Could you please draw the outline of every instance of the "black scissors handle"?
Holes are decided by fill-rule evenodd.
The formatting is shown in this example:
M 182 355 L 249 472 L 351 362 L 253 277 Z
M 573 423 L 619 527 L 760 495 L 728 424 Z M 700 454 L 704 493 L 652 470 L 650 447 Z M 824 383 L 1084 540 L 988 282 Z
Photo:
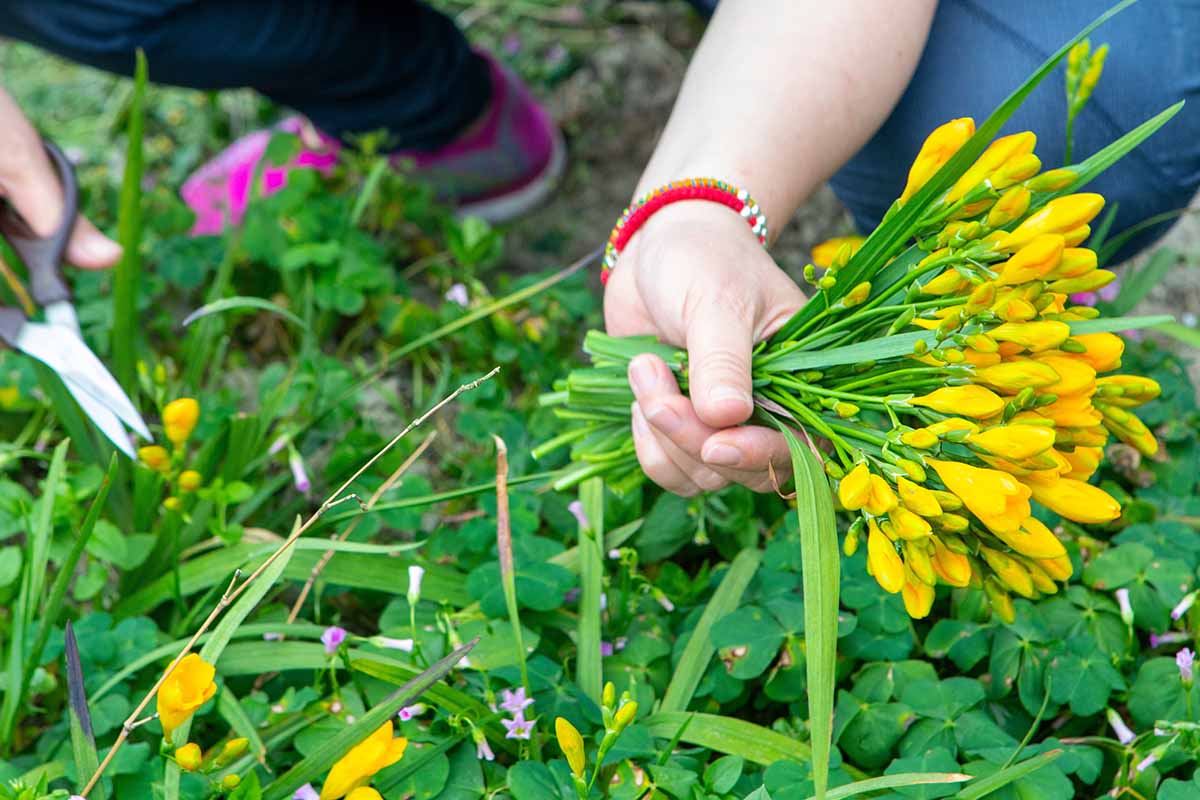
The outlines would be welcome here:
M 9 203 L 0 203 L 0 232 L 24 263 L 28 272 L 30 295 L 37 304 L 44 306 L 71 299 L 70 290 L 61 273 L 64 256 L 76 220 L 78 204 L 78 185 L 73 167 L 63 152 L 53 142 L 45 141 L 44 146 L 61 184 L 64 198 L 62 216 L 56 230 L 47 237 L 39 237 Z

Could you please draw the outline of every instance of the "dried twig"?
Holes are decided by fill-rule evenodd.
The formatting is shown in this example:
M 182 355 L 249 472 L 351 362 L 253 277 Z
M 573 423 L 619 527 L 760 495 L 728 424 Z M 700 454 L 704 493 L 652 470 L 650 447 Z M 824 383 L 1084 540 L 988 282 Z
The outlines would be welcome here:
M 210 628 L 222 611 L 247 589 L 254 580 L 329 509 L 345 501 L 354 500 L 366 508 L 355 494 L 341 495 L 347 488 L 406 435 L 463 393 L 472 390 L 498 373 L 500 368 L 496 367 L 484 376 L 461 386 L 418 418 L 412 421 L 327 498 L 303 524 L 298 524 L 280 546 L 239 585 L 235 586 L 242 570 L 236 570 L 229 586 L 216 606 L 125 721 L 114 743 L 80 794 L 85 799 L 135 727 L 141 723 L 139 716 L 154 697 L 163 683 L 178 665 L 191 651 L 201 636 Z

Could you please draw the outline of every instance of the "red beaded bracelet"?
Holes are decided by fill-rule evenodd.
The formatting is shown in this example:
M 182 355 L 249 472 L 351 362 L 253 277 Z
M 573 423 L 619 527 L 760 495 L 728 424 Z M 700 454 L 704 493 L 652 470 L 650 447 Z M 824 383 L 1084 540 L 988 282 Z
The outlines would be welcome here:
M 745 218 L 762 245 L 766 247 L 768 234 L 766 216 L 746 191 L 728 183 L 710 178 L 694 178 L 668 183 L 645 194 L 624 210 L 614 227 L 605 248 L 601 277 L 602 285 L 606 283 L 619 255 L 631 238 L 654 213 L 670 203 L 686 200 L 704 200 L 722 204 L 737 212 Z

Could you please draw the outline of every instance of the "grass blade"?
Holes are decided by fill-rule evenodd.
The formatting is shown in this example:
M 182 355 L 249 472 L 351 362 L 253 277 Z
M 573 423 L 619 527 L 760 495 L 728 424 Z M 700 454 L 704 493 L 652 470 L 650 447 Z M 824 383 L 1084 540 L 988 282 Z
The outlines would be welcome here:
M 118 220 L 118 239 L 123 249 L 122 257 L 114 269 L 113 280 L 113 321 L 111 334 L 114 375 L 128 393 L 136 388 L 136 357 L 135 340 L 138 334 L 137 297 L 141 274 L 141 245 L 143 221 L 142 201 L 144 114 L 144 101 L 147 78 L 147 61 L 140 47 L 137 51 L 133 91 L 128 115 L 126 163 L 120 193 Z
M 41 600 L 53 529 L 53 515 L 54 503 L 65 474 L 65 459 L 70 440 L 65 440 L 55 449 L 43 487 L 43 492 L 32 521 L 27 543 L 24 573 L 15 605 L 12 609 L 8 665 L 4 680 L 6 685 L 3 704 L 0 708 L 0 750 L 7 753 L 12 745 L 14 729 L 25 691 L 24 649 L 27 633 Z
M 1161 248 L 1154 253 L 1143 267 L 1135 272 L 1128 270 L 1118 297 L 1110 305 L 1112 315 L 1119 316 L 1128 313 L 1146 296 L 1153 287 L 1159 283 L 1179 260 L 1179 254 L 1168 248 Z
M 1200 330 L 1195 329 L 1174 321 L 1170 321 L 1154 326 L 1155 330 L 1172 337 L 1188 346 L 1195 348 L 1200 348 Z
M 742 595 L 756 572 L 762 557 L 761 551 L 753 548 L 746 548 L 737 555 L 707 605 L 689 639 L 659 708 L 659 712 L 681 712 L 686 710 L 705 671 L 715 652 L 710 637 L 712 627 L 719 620 L 737 609 Z
M 580 600 L 577 635 L 577 683 L 586 695 L 599 706 L 601 699 L 603 679 L 601 652 L 601 600 L 603 589 L 604 515 L 604 479 L 594 478 L 586 481 L 580 486 L 580 499 L 587 525 L 580 524 L 579 532 Z
M 240 737 L 245 737 L 249 742 L 249 751 L 259 763 L 265 767 L 266 746 L 259 734 L 258 729 L 241 705 L 237 697 L 227 690 L 218 692 L 216 710 L 226 721 L 234 732 Z
M 840 553 L 838 548 L 836 524 L 829 484 L 815 454 L 806 446 L 801 444 L 787 426 L 781 426 L 791 453 L 795 478 L 796 506 L 801 543 L 805 635 L 807 652 L 806 668 L 815 793 L 818 800 L 826 797 L 833 720 L 840 579 Z
M 740 756 L 750 762 L 766 766 L 780 760 L 805 761 L 812 756 L 808 745 L 793 738 L 742 719 L 711 714 L 675 711 L 655 713 L 638 723 L 656 738 L 671 739 L 677 736 L 681 741 L 725 754 Z
M 895 788 L 919 785 L 958 783 L 971 780 L 972 776 L 960 773 L 898 773 L 864 780 L 830 789 L 826 795 L 827 800 L 836 800 L 861 794 Z M 811 796 L 808 800 L 816 800 Z
M 251 296 L 237 296 L 221 299 L 207 303 L 189 314 L 181 323 L 184 328 L 196 321 L 210 315 L 228 311 L 250 309 L 267 311 L 281 317 L 303 329 L 307 330 L 308 326 L 303 320 L 293 313 L 265 299 Z
M 496 517 L 498 556 L 504 597 L 516 647 L 522 685 L 528 695 L 531 690 L 528 675 L 525 646 L 516 592 L 509 500 L 507 486 L 508 470 L 507 447 L 501 437 L 493 435 L 497 448 L 496 477 L 497 512 Z
M 402 707 L 418 697 L 448 673 L 478 643 L 476 639 L 457 649 L 399 688 L 355 722 L 329 738 L 311 753 L 264 789 L 263 800 L 286 800 L 302 785 L 316 781 L 346 752 L 376 730 Z
M 72 625 L 68 620 L 65 631 L 64 653 L 69 702 L 69 726 L 77 779 L 81 788 L 87 777 L 96 771 L 99 761 L 93 734 L 78 648 Z M 106 800 L 106 793 L 101 782 L 93 788 L 92 796 L 94 800 Z
M 998 771 L 983 778 L 977 779 L 954 796 L 956 800 L 979 800 L 1020 778 L 1042 768 L 1064 754 L 1064 750 L 1060 749 L 1051 750 L 1012 766 Z

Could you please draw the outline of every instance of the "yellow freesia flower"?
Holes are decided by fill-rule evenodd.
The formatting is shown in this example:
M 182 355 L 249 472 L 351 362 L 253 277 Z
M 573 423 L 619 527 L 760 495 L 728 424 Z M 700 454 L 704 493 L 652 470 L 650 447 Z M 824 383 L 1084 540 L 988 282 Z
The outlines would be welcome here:
M 875 520 L 871 518 L 868 522 L 868 539 L 867 543 L 868 563 L 872 574 L 883 589 L 892 594 L 902 591 L 905 581 L 905 566 L 894 545 L 882 532 Z
M 1067 278 L 1079 277 L 1097 268 L 1097 255 L 1092 249 L 1071 247 L 1064 249 L 1060 262 L 1057 267 L 1043 277 L 1048 280 L 1057 280 Z
M 346 800 L 384 800 L 379 792 L 371 787 L 363 786 L 355 789 L 346 796 Z
M 1015 532 L 997 533 L 997 536 L 1016 552 L 1022 555 L 1037 559 L 1057 558 L 1066 554 L 1066 550 L 1061 541 L 1042 523 L 1036 518 L 1031 516 L 1023 521 L 1019 529 Z
M 972 377 L 975 382 L 1009 394 L 1015 394 L 1027 387 L 1039 388 L 1055 384 L 1061 379 L 1049 364 L 1029 359 L 1019 359 L 976 369 Z
M 1073 566 L 1068 556 L 1064 555 L 1055 558 L 1047 559 L 1040 559 L 1037 564 L 1043 569 L 1053 578 L 1058 581 L 1067 581 L 1073 574 Z
M 964 441 L 978 450 L 1007 459 L 1021 460 L 1044 452 L 1053 446 L 1055 438 L 1054 429 L 1029 425 L 1009 425 L 993 427 L 977 433 L 969 434 Z
M 1098 373 L 1108 372 L 1120 366 L 1124 348 L 1124 341 L 1119 337 L 1111 333 L 1080 334 L 1071 338 L 1084 346 L 1085 352 L 1076 356 L 1087 362 Z
M 1001 581 L 1005 586 L 1023 597 L 1032 599 L 1036 596 L 1031 578 L 1027 570 L 1016 560 L 1001 552 L 985 546 L 980 548 L 981 553 L 997 579 Z
M 864 505 L 869 513 L 876 516 L 882 516 L 898 506 L 898 499 L 888 483 L 881 476 L 873 474 L 870 477 L 870 493 Z
M 949 550 L 939 538 L 936 536 L 932 538 L 934 549 L 932 560 L 933 569 L 940 579 L 951 586 L 962 587 L 969 585 L 971 578 L 971 567 L 969 558 L 964 554 L 960 554 Z
M 570 722 L 564 718 L 558 716 L 555 722 L 556 738 L 572 772 L 576 777 L 583 778 L 586 768 L 586 758 L 584 742 L 578 729 Z
M 846 244 L 850 246 L 849 256 L 857 251 L 865 240 L 864 236 L 855 236 L 833 237 L 813 247 L 811 254 L 812 263 L 816 266 L 826 268 L 831 265 L 838 254 Z
M 1058 382 L 1042 388 L 1042 393 L 1059 395 L 1091 393 L 1096 387 L 1096 372 L 1086 361 L 1068 354 L 1055 352 L 1047 354 L 1038 354 L 1037 360 L 1050 365 L 1059 376 Z
M 161 684 L 157 693 L 156 704 L 165 739 L 170 739 L 174 731 L 188 719 L 216 693 L 216 686 L 214 682 L 215 668 L 206 662 L 197 653 L 190 653 L 181 660 Z
M 200 410 L 198 402 L 192 398 L 187 397 L 173 400 L 163 408 L 162 417 L 166 438 L 174 444 L 179 445 L 185 442 L 194 430 L 199 418 Z
M 198 769 L 202 762 L 202 753 L 200 747 L 195 743 L 190 742 L 176 749 L 175 754 L 175 759 L 181 770 L 188 772 L 192 772 Z
M 961 498 L 971 512 L 992 531 L 1016 531 L 1023 520 L 1030 515 L 1030 489 L 1006 473 L 996 470 L 976 467 L 958 462 L 927 459 L 927 463 L 934 469 L 950 491 Z
M 1103 458 L 1103 448 L 1097 447 L 1084 447 L 1080 446 L 1071 451 L 1062 452 L 1063 457 L 1071 464 L 1071 470 L 1063 476 L 1087 482 L 1094 474 Z
M 148 445 L 138 448 L 137 452 L 140 460 L 148 467 L 157 472 L 164 472 L 170 468 L 170 457 L 165 448 L 158 445 Z
M 899 199 L 901 203 L 905 202 L 925 185 L 929 180 L 961 147 L 975 132 L 975 121 L 970 118 L 959 118 L 946 123 L 937 128 L 927 137 L 910 169 L 906 185 Z
M 888 517 L 895 531 L 900 538 L 908 540 L 924 539 L 932 533 L 932 529 L 929 523 L 921 516 L 898 504 L 888 512 Z
M 901 442 L 909 446 L 920 449 L 929 449 L 937 445 L 939 440 L 937 436 L 926 428 L 921 428 L 910 431 L 907 431 L 900 435 Z
M 995 139 L 968 170 L 956 182 L 946 196 L 947 202 L 954 202 L 961 198 L 977 185 L 1012 158 L 1032 153 L 1036 144 L 1036 134 L 1027 131 Z
M 838 498 L 843 508 L 853 511 L 860 509 L 865 505 L 870 496 L 871 490 L 871 475 L 866 463 L 859 463 L 838 483 Z
M 902 589 L 902 598 L 907 613 L 914 619 L 922 619 L 929 615 L 935 596 L 935 590 L 932 586 L 916 578 L 910 569 Z
M 181 472 L 178 478 L 178 484 L 181 491 L 195 491 L 202 484 L 202 477 L 199 472 L 192 470 L 186 470 Z
M 1131 375 L 1113 375 L 1098 379 L 1096 383 L 1099 393 L 1107 404 L 1125 408 L 1135 407 L 1157 398 L 1161 393 L 1161 386 L 1151 378 Z
M 940 296 L 955 294 L 959 293 L 969 285 L 969 281 L 955 269 L 950 268 L 945 270 L 927 282 L 921 287 L 921 291 L 925 294 Z
M 1061 478 L 1050 484 L 1031 483 L 1027 485 L 1035 501 L 1066 518 L 1081 523 L 1099 523 L 1111 521 L 1118 518 L 1122 511 L 1117 501 L 1100 488 L 1071 478 Z
M 1008 342 L 1018 344 L 1025 349 L 1035 353 L 1056 348 L 1070 336 L 1070 328 L 1066 323 L 1050 320 L 1042 320 L 1022 323 L 1004 323 L 989 331 L 989 336 L 999 342 Z
M 1058 428 L 1084 428 L 1100 426 L 1103 420 L 1102 415 L 1092 405 L 1091 397 L 1086 393 L 1074 395 L 1059 395 L 1053 403 L 1036 409 L 1036 413 L 1043 417 L 1054 421 Z M 1062 442 L 1061 436 L 1055 441 Z
M 1062 236 L 1057 234 L 1043 234 L 1035 238 L 1011 256 L 1009 260 L 996 267 L 999 277 L 995 280 L 999 286 L 1019 285 L 1040 279 L 1059 266 L 1065 247 L 1065 242 Z
M 363 741 L 351 749 L 333 765 L 319 795 L 320 800 L 336 800 L 367 784 L 374 775 L 382 769 L 400 760 L 407 746 L 407 739 L 403 737 L 393 738 L 393 723 L 389 720 Z
M 1040 593 L 1047 594 L 1053 594 L 1057 592 L 1059 587 L 1053 579 L 1036 561 L 1029 559 L 1017 559 L 1028 572 L 1035 590 Z
M 909 510 L 923 517 L 935 517 L 941 515 L 943 511 L 934 493 L 903 476 L 899 476 L 897 483 L 900 500 Z
M 996 616 L 1006 623 L 1011 625 L 1015 620 L 1015 608 L 1011 597 L 995 577 L 989 577 L 984 583 L 984 589 L 992 609 Z
M 1063 168 L 1048 170 L 1027 181 L 1026 185 L 1029 190 L 1037 192 L 1050 192 L 1060 190 L 1070 185 L 1078 178 L 1078 174 L 1072 170 Z
M 990 417 L 1002 411 L 1004 407 L 1004 401 L 994 393 L 983 387 L 974 385 L 942 387 L 928 394 L 909 400 L 911 404 L 924 407 L 947 414 L 957 414 L 977 419 Z
M 1159 446 L 1156 438 L 1140 419 L 1125 409 L 1102 403 L 1097 403 L 1093 406 L 1102 414 L 1105 427 L 1117 436 L 1120 440 L 1136 449 L 1144 456 L 1152 456 L 1156 454 Z
M 1029 189 L 1024 186 L 1014 186 L 1006 191 L 995 203 L 989 212 L 986 221 L 987 227 L 996 228 L 1003 227 L 1026 213 L 1030 204 L 1032 195 Z
M 1077 193 L 1053 199 L 1026 219 L 1009 235 L 1000 239 L 999 245 L 1001 249 L 1011 252 L 1018 250 L 1042 234 L 1053 233 L 1064 234 L 1088 223 L 1099 214 L 1104 205 L 1104 199 L 1101 195 L 1092 193 Z

